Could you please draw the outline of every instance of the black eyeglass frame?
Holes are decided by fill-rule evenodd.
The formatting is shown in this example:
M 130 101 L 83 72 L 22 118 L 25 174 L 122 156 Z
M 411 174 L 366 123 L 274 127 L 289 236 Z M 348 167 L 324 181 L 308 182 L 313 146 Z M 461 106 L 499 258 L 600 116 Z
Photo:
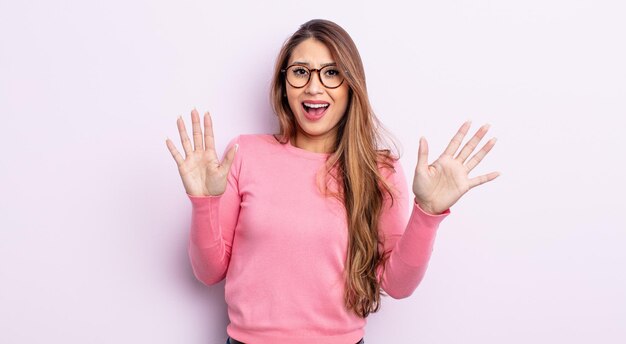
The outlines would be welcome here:
M 321 68 L 316 69 L 312 69 L 300 64 L 292 64 L 283 69 L 281 69 L 281 73 L 286 74 L 287 70 L 288 70 L 292 67 L 297 66 L 301 67 L 309 71 L 308 78 L 306 82 L 303 86 L 298 86 L 300 87 L 295 86 L 289 82 L 288 78 L 285 74 L 285 81 L 291 86 L 297 89 L 303 88 L 310 82 L 313 71 L 317 71 L 319 82 L 326 88 L 331 89 L 335 89 L 341 86 L 345 80 L 345 76 L 342 76 L 342 79 L 338 86 L 331 87 L 327 86 L 323 81 L 321 75 L 321 70 L 331 67 L 338 67 L 334 64 L 325 66 Z M 346 75 L 349 71 L 345 71 Z

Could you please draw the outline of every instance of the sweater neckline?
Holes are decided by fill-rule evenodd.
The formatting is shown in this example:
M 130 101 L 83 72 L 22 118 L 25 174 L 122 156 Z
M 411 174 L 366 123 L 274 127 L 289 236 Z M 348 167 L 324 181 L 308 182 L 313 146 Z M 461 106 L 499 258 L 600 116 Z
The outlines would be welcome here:
M 287 150 L 296 155 L 306 158 L 320 160 L 326 160 L 332 153 L 319 153 L 306 150 L 293 145 L 290 140 L 287 140 L 287 143 L 283 144 L 277 139 L 275 135 L 270 134 L 273 140 L 278 144 L 282 146 Z

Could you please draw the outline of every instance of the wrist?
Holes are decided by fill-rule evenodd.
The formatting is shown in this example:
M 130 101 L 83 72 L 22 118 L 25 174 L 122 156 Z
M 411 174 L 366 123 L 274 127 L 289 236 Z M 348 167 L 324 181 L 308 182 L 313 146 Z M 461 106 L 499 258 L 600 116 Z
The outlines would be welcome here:
M 433 215 L 436 215 L 440 213 L 434 210 L 434 209 L 429 203 L 425 202 L 419 202 L 416 197 L 414 200 L 415 204 L 417 204 L 420 209 L 426 213 Z

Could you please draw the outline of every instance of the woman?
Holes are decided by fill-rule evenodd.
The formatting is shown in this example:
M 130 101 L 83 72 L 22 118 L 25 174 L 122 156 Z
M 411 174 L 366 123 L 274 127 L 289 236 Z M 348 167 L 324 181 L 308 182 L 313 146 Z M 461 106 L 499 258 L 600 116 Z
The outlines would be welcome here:
M 379 309 L 382 291 L 395 298 L 408 297 L 416 288 L 426 271 L 438 225 L 450 212 L 449 208 L 470 189 L 498 177 L 496 172 L 469 179 L 468 174 L 496 144 L 493 138 L 467 162 L 467 160 L 489 128 L 482 126 L 458 154 L 454 156 L 469 129 L 469 121 L 463 124 L 444 152 L 433 164 L 429 165 L 427 142 L 421 137 L 412 190 L 415 198 L 410 199 L 404 174 L 398 158 L 388 150 L 382 150 L 378 124 L 369 104 L 361 59 L 351 38 L 341 27 L 329 21 L 313 20 L 304 24 L 285 43 L 277 59 L 271 92 L 271 101 L 280 123 L 279 135 L 241 135 L 231 141 L 221 162 L 215 152 L 212 123 L 209 113 L 204 114 L 204 137 L 197 110 L 192 110 L 193 147 L 181 118 L 176 121 L 185 153 L 184 159 L 168 138 L 166 144 L 177 164 L 186 191 L 193 205 L 189 253 L 195 276 L 209 286 L 226 278 L 225 295 L 230 320 L 227 343 L 362 343 L 367 315 Z M 409 219 L 405 214 L 410 202 L 413 211 Z

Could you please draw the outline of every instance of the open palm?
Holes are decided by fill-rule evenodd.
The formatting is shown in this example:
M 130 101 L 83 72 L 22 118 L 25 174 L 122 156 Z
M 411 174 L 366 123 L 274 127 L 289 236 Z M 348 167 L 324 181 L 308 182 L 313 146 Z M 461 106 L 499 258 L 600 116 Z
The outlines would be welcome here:
M 211 118 L 208 112 L 204 115 L 204 126 L 205 130 L 203 136 L 198 112 L 194 109 L 191 114 L 192 121 L 193 143 L 193 148 L 186 131 L 183 119 L 180 116 L 177 121 L 177 125 L 185 155 L 184 159 L 178 151 L 171 140 L 167 139 L 166 144 L 169 150 L 177 164 L 180 175 L 187 193 L 192 196 L 215 196 L 220 195 L 225 192 L 227 181 L 227 176 L 233 161 L 237 145 L 231 148 L 227 153 L 222 163 L 220 163 L 215 150 L 214 138 Z
M 457 202 L 465 193 L 474 187 L 492 180 L 499 176 L 499 172 L 493 172 L 469 179 L 469 174 L 495 145 L 496 138 L 489 140 L 471 159 L 467 160 L 469 156 L 477 146 L 488 130 L 489 125 L 483 125 L 467 143 L 456 157 L 453 155 L 457 152 L 472 123 L 468 121 L 463 124 L 455 135 L 442 155 L 432 164 L 428 165 L 428 145 L 426 139 L 422 137 L 419 144 L 418 159 L 413 184 L 413 189 L 415 200 L 424 211 L 433 214 L 440 214 Z

